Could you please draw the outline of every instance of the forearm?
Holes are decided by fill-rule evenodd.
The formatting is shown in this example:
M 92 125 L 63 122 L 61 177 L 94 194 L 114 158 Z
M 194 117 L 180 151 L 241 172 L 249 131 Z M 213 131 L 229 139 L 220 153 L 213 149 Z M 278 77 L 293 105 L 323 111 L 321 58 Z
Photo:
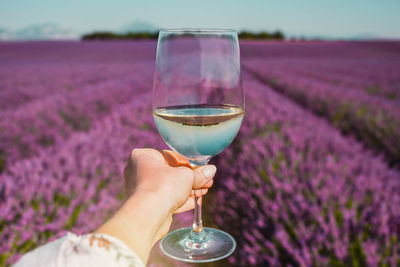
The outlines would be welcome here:
M 114 216 L 98 229 L 97 228 L 96 233 L 104 233 L 115 237 L 122 241 L 127 245 L 146 263 L 151 249 L 154 244 L 162 234 L 167 232 L 169 230 L 162 227 L 169 227 L 169 224 L 165 224 L 166 221 L 171 220 L 171 215 L 169 210 L 161 197 L 157 196 L 155 193 L 143 192 L 138 191 L 127 200 Z

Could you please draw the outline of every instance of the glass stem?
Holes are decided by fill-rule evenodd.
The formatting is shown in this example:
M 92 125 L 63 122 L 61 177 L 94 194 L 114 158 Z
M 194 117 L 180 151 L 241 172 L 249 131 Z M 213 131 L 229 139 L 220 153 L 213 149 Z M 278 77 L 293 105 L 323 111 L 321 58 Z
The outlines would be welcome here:
M 192 229 L 190 233 L 190 237 L 189 237 L 192 241 L 197 242 L 205 241 L 207 238 L 206 234 L 205 234 L 202 222 L 202 203 L 201 205 L 202 198 L 201 189 L 199 189 L 200 193 L 200 197 L 197 197 L 195 193 L 195 202 L 194 217 L 192 227 Z M 207 164 L 209 160 L 208 158 L 207 160 L 199 162 L 200 161 L 190 161 L 193 167 L 199 167 Z
M 205 234 L 203 230 L 201 204 L 200 204 L 202 196 L 199 197 L 195 196 L 195 203 L 194 218 L 192 226 L 192 230 L 190 235 L 192 239 L 201 241 L 200 240 L 204 239 L 204 236 Z

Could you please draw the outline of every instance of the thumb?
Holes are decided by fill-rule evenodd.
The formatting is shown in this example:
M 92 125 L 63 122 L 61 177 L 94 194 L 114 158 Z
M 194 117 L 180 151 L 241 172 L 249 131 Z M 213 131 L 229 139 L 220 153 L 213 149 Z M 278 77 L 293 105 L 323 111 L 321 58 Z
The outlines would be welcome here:
M 194 176 L 193 189 L 199 189 L 204 188 L 206 184 L 211 186 L 213 184 L 208 182 L 215 176 L 216 170 L 216 166 L 212 165 L 206 165 L 194 169 Z

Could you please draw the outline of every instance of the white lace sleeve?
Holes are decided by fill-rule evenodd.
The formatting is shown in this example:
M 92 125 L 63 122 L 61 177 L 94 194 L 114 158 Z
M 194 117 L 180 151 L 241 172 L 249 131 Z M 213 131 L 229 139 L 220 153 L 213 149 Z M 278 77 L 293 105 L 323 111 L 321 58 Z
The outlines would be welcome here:
M 71 267 L 75 266 L 96 267 L 144 267 L 144 265 L 137 255 L 121 241 L 111 236 L 103 234 L 98 234 L 76 235 L 72 233 L 67 233 L 64 237 L 48 243 L 24 255 L 15 265 L 15 267 L 35 267 L 39 266 L 50 267 Z

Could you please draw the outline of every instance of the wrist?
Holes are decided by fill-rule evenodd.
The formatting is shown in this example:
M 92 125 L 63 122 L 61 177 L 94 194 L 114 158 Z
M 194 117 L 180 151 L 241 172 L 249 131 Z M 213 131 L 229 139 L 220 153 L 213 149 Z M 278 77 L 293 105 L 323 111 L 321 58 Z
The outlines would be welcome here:
M 127 202 L 132 198 L 143 199 L 147 200 L 152 203 L 158 207 L 158 213 L 162 214 L 171 213 L 177 208 L 175 203 L 176 195 L 176 191 L 172 187 L 163 186 L 161 190 L 160 188 L 154 190 L 154 186 L 141 186 L 136 189 L 134 194 L 128 198 Z M 128 205 L 134 205 L 133 203 Z
M 171 206 L 165 198 L 157 192 L 150 192 L 143 190 L 137 190 L 133 195 L 128 198 L 121 208 L 120 207 L 121 212 L 129 214 L 129 218 L 136 221 L 142 222 L 146 222 L 149 226 L 146 228 L 157 229 L 164 222 L 167 217 L 171 215 Z
M 119 239 L 126 244 L 146 263 L 148 256 L 153 245 L 160 238 L 160 231 L 164 231 L 166 221 L 170 221 L 171 215 L 171 210 L 163 201 L 162 197 L 158 196 L 156 192 L 148 192 L 144 190 L 139 190 L 130 197 L 127 200 L 113 217 L 97 230 L 96 232 L 109 234 Z M 169 223 L 167 227 L 169 229 Z

